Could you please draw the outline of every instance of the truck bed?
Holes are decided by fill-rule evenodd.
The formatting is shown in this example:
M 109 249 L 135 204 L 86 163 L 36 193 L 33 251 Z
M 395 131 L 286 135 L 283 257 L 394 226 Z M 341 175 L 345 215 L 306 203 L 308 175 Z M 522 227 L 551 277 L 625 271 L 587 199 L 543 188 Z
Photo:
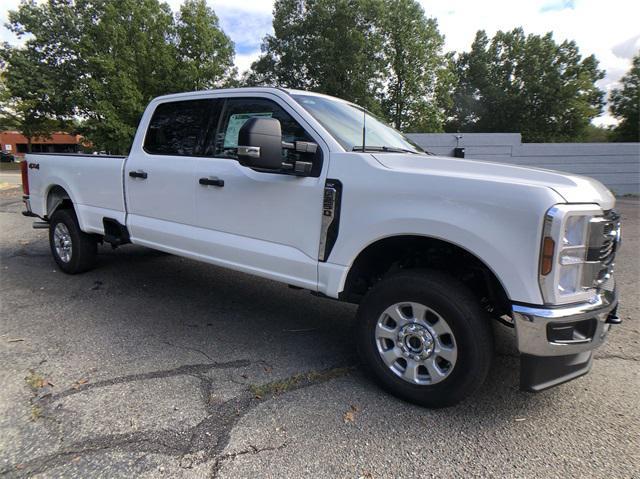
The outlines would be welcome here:
M 33 153 L 25 155 L 28 166 L 29 192 L 33 212 L 42 217 L 46 216 L 51 206 L 52 198 L 51 192 L 64 190 L 75 206 L 81 229 L 86 232 L 104 234 L 103 217 L 112 218 L 124 224 L 126 212 L 123 188 L 123 171 L 126 157 L 109 155 Z

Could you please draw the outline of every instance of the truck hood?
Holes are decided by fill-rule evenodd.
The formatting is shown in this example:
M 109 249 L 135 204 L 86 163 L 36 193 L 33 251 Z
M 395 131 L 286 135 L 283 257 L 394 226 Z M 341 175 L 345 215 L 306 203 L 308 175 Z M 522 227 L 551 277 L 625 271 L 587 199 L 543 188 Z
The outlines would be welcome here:
M 439 174 L 445 176 L 472 177 L 491 179 L 512 183 L 520 184 L 545 186 L 552 189 L 565 199 L 566 203 L 592 203 L 599 204 L 604 211 L 613 208 L 615 204 L 615 198 L 609 190 L 598 181 L 588 177 L 551 170 L 519 166 L 487 161 L 425 155 L 385 153 L 377 153 L 372 155 L 375 159 L 385 167 L 394 170 L 417 174 Z

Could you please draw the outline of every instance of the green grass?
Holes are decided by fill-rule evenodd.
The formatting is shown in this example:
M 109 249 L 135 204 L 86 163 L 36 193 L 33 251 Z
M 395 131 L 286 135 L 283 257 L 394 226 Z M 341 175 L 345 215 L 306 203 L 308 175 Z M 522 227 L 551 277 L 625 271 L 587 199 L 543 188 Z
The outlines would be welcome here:
M 298 388 L 303 385 L 324 382 L 347 374 L 354 368 L 350 367 L 342 367 L 319 371 L 313 371 L 302 373 L 280 380 L 260 385 L 251 385 L 249 389 L 254 396 L 261 398 L 271 395 L 276 396 Z
M 37 372 L 30 368 L 28 371 L 29 374 L 24 378 L 27 384 L 32 390 L 37 391 L 42 388 L 46 385 L 46 380 L 43 375 Z
M 43 416 L 43 412 L 42 407 L 36 404 L 35 404 L 31 406 L 30 414 L 30 418 L 32 422 L 35 422 Z
M 19 171 L 20 169 L 20 163 L 6 163 L 2 162 L 1 164 L 0 162 L 0 171 Z

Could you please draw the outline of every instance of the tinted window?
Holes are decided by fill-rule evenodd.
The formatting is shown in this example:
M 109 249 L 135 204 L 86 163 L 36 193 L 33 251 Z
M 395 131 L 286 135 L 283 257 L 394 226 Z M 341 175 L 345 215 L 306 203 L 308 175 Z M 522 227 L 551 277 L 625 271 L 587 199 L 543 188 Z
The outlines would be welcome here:
M 191 156 L 198 156 L 204 154 L 207 133 L 211 127 L 216 128 L 216 101 L 212 99 L 192 100 L 160 104 L 156 109 L 151 120 L 145 139 L 144 148 L 148 153 L 162 155 Z
M 232 158 L 237 158 L 238 135 L 241 127 L 251 117 L 264 117 L 275 118 L 280 121 L 282 130 L 282 140 L 286 142 L 303 141 L 312 142 L 313 140 L 305 131 L 295 119 L 275 102 L 261 98 L 238 98 L 227 100 L 223 116 L 215 143 L 215 155 Z M 286 156 L 290 153 L 284 149 L 283 154 Z

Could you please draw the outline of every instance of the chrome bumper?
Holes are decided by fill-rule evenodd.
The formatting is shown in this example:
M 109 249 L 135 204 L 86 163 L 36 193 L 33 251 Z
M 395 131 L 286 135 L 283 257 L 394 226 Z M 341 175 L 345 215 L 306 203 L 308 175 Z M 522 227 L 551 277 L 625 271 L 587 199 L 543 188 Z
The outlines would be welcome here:
M 512 312 L 515 326 L 518 350 L 521 354 L 521 388 L 530 391 L 540 391 L 575 378 L 587 373 L 591 366 L 592 351 L 604 342 L 611 325 L 621 322 L 616 315 L 618 300 L 616 289 L 600 291 L 593 302 L 577 305 L 555 308 L 542 308 L 513 305 Z
M 611 325 L 611 313 L 616 309 L 618 301 L 616 289 L 609 291 L 602 291 L 593 302 L 573 306 L 550 309 L 513 305 L 513 312 L 518 348 L 521 353 L 539 356 L 557 356 L 575 354 L 592 350 L 600 346 L 604 341 Z M 595 328 L 590 335 L 579 335 L 575 338 L 557 339 L 549 335 L 549 328 L 557 328 L 568 327 L 576 323 L 589 320 L 594 321 Z

